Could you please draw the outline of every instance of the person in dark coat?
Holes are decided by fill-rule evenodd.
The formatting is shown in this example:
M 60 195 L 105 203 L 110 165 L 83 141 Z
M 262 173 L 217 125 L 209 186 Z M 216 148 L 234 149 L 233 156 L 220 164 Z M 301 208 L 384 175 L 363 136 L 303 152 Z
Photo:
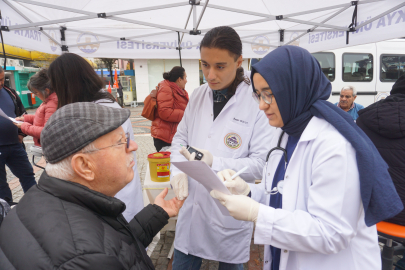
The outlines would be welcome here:
M 390 175 L 403 204 L 405 205 L 405 74 L 395 82 L 388 97 L 375 103 L 360 111 L 359 116 L 356 123 L 368 136 L 375 145 L 381 155 L 388 165 Z M 405 226 L 405 209 L 393 218 L 385 221 Z
M 59 109 L 50 117 L 41 134 L 41 141 L 44 155 L 48 163 L 37 185 L 31 188 L 23 197 L 18 205 L 11 210 L 4 220 L 0 228 L 0 270 L 60 269 L 101 269 L 105 270 L 126 269 L 136 270 L 155 269 L 145 250 L 154 237 L 168 222 L 169 218 L 177 215 L 183 203 L 175 198 L 168 201 L 163 200 L 169 190 L 165 189 L 156 199 L 155 204 L 146 206 L 128 223 L 121 213 L 125 210 L 125 204 L 113 196 L 133 179 L 133 172 L 132 168 L 135 164 L 132 152 L 137 150 L 137 144 L 129 138 L 120 125 L 130 117 L 130 110 L 107 107 L 89 102 L 80 102 L 67 105 Z
M 26 135 L 8 119 L 0 116 L 0 198 L 5 200 L 10 205 L 14 204 L 11 190 L 7 182 L 6 165 L 7 165 L 13 174 L 18 177 L 25 194 L 36 183 L 32 166 L 29 161 L 23 142 L 23 139 Z M 19 96 L 15 90 L 5 86 L 5 70 L 0 66 L 0 108 L 7 117 L 15 118 L 23 115 L 26 111 Z

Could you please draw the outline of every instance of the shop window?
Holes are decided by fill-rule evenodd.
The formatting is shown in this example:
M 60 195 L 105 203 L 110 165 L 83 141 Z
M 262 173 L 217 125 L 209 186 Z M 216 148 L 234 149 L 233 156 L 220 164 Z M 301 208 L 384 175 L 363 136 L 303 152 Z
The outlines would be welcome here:
M 335 57 L 334 53 L 327 52 L 325 52 L 320 53 L 314 53 L 312 54 L 318 61 L 322 69 L 322 71 L 327 78 L 332 82 L 335 80 Z
M 405 74 L 405 55 L 381 55 L 381 61 L 380 80 L 383 82 L 394 82 L 400 77 Z
M 373 80 L 373 55 L 365 53 L 345 53 L 343 55 L 342 80 L 345 82 L 369 82 Z

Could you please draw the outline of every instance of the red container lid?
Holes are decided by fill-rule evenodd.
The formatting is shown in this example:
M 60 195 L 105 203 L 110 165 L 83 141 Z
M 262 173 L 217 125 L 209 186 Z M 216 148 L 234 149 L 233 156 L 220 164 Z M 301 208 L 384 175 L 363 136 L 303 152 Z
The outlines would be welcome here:
M 155 159 L 159 159 L 170 158 L 171 152 L 158 152 L 154 153 L 150 154 L 149 153 L 148 158 Z

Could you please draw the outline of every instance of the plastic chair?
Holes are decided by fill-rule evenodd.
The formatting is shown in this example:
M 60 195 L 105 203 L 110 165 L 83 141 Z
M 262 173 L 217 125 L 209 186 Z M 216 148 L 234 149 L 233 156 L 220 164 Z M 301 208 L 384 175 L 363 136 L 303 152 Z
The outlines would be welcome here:
M 381 254 L 382 264 L 382 270 L 393 270 L 393 259 L 394 255 L 402 255 L 405 250 L 405 226 L 395 224 L 382 221 L 377 224 L 377 229 L 379 237 L 379 242 L 385 243 Z M 401 269 L 405 269 L 405 268 L 395 265 Z
M 134 108 L 138 106 L 137 101 L 132 101 L 131 103 L 131 107 L 133 107 Z

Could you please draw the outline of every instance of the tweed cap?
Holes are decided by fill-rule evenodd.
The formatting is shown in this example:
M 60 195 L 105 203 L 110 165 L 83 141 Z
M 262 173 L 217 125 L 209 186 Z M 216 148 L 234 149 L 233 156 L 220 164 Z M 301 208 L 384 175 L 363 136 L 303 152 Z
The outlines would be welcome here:
M 89 102 L 79 102 L 66 105 L 59 109 L 50 117 L 41 133 L 40 139 L 44 156 L 49 163 L 54 164 L 75 153 L 82 149 L 100 137 L 120 127 L 130 116 L 130 111 L 127 109 L 121 109 L 108 107 Z

